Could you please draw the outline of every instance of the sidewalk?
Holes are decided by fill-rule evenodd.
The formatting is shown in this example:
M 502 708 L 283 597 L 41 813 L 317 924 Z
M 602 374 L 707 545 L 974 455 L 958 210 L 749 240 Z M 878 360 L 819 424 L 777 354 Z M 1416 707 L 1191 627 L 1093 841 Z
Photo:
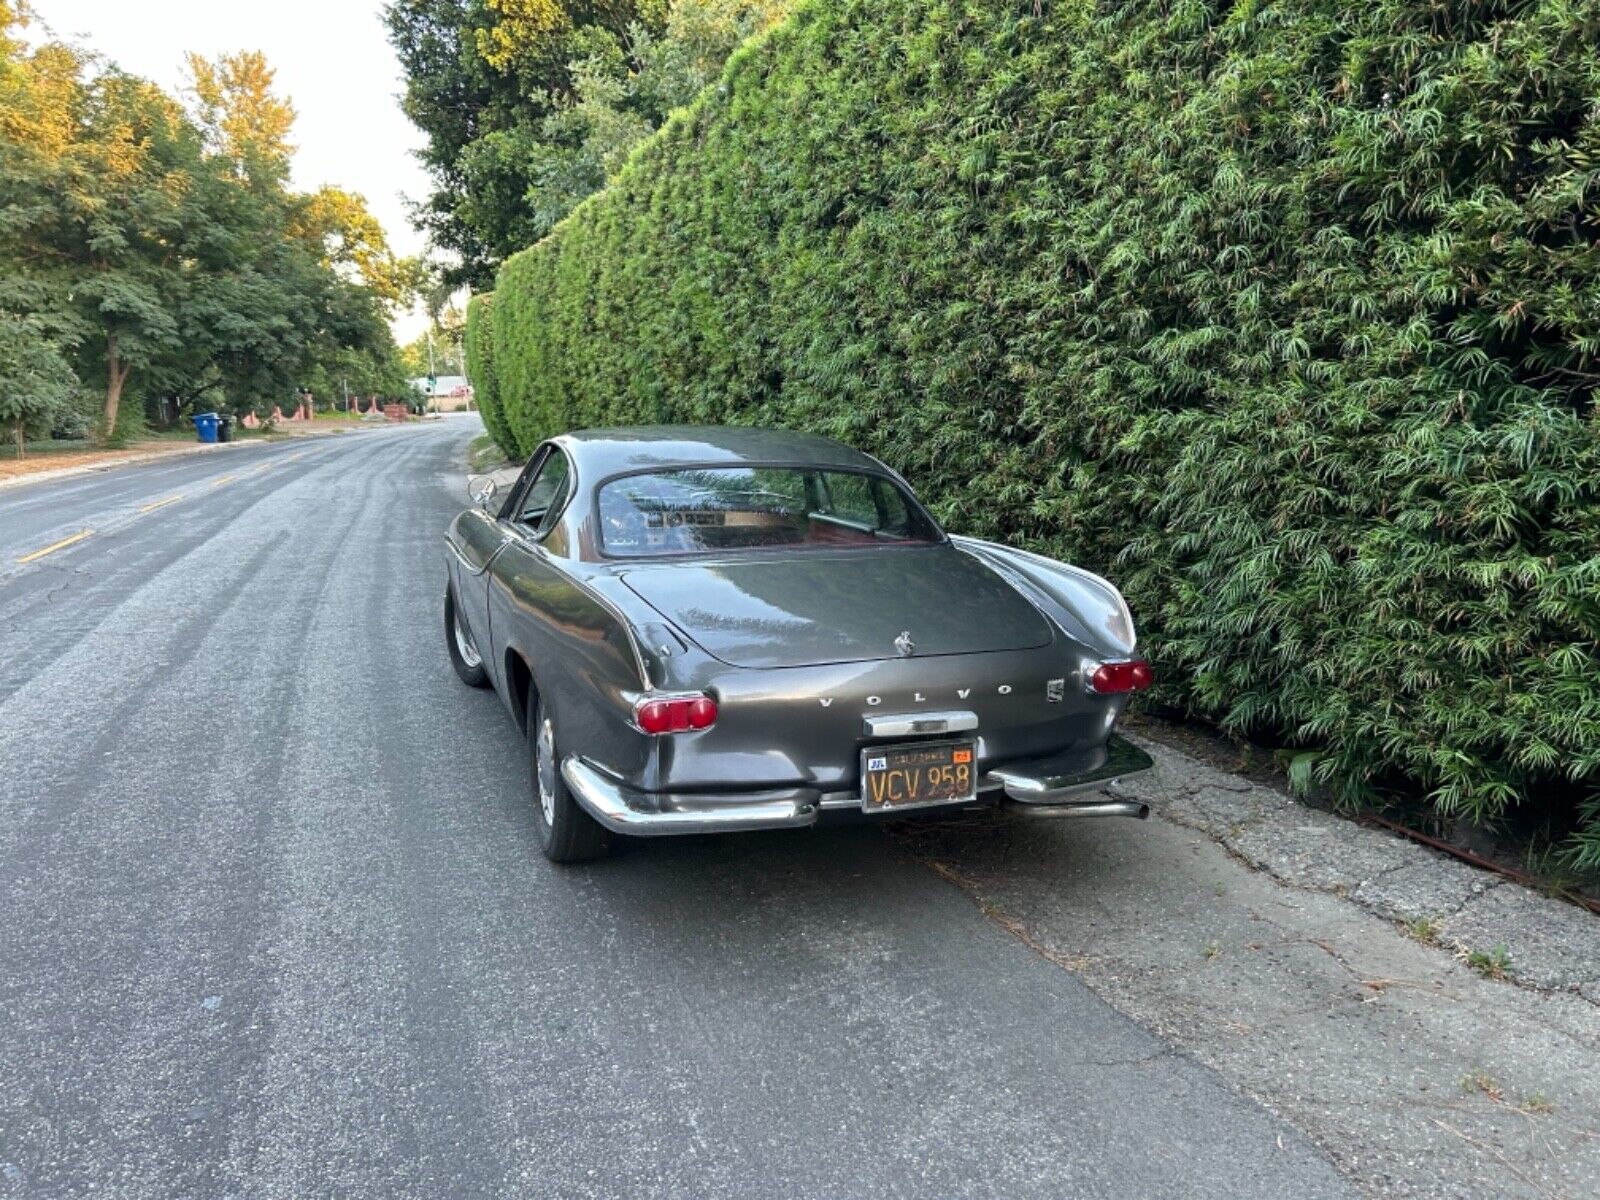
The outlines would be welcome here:
M 1058 821 L 1010 815 L 902 827 L 899 837 L 916 856 L 970 895 L 992 920 L 1128 1014 L 1298 1126 L 1370 1195 L 1580 1197 L 1600 1195 L 1600 917 L 1385 833 L 1317 811 L 1168 747 L 1143 741 L 1158 766 L 1117 791 L 1150 802 L 1156 815 L 1151 821 Z
M 0 460 L 0 489 L 98 472 L 137 463 L 203 453 L 223 452 L 241 447 L 297 438 L 315 437 L 356 431 L 365 428 L 393 428 L 390 423 L 365 425 L 358 421 L 342 422 L 315 422 L 302 427 L 279 428 L 268 437 L 245 437 L 226 443 L 175 442 L 145 444 L 119 450 L 97 450 L 44 452 L 19 460 L 12 459 Z
M 121 450 L 97 450 L 45 452 L 19 460 L 11 459 L 0 461 L 0 489 L 24 484 L 71 477 L 110 469 L 135 463 L 227 449 L 251 443 L 244 440 L 221 444 L 183 443 L 139 446 Z

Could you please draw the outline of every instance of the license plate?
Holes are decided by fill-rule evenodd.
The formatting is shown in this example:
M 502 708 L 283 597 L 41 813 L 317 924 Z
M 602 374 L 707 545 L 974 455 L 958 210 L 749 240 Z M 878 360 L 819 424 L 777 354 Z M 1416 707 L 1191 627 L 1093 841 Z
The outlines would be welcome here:
M 863 810 L 870 813 L 970 800 L 976 796 L 976 769 L 975 744 L 972 740 L 895 746 L 870 747 L 862 752 L 861 793 Z

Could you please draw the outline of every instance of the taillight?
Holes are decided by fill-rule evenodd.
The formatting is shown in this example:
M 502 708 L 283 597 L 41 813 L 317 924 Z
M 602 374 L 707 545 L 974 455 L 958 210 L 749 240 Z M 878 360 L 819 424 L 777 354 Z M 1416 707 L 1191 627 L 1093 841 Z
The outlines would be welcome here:
M 715 700 L 707 695 L 689 697 L 641 698 L 634 706 L 634 720 L 637 727 L 647 734 L 655 735 L 703 730 L 711 726 L 717 719 L 718 708 Z
M 1153 673 L 1148 663 L 1143 660 L 1135 659 L 1100 663 L 1088 678 L 1089 691 L 1098 694 L 1122 694 L 1143 690 L 1149 687 L 1153 681 Z

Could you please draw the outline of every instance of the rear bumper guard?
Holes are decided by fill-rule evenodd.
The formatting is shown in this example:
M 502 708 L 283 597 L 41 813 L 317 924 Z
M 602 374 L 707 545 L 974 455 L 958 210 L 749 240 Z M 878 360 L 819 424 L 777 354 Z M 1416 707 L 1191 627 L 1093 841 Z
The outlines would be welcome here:
M 1023 810 L 1042 816 L 1068 817 L 1125 816 L 1143 819 L 1149 816 L 1148 804 L 1099 796 L 1090 799 L 1085 793 L 1098 792 L 1123 777 L 1152 768 L 1154 760 L 1144 751 L 1118 734 L 1109 735 L 1106 745 L 990 768 L 987 778 L 1002 785 L 1008 798 Z

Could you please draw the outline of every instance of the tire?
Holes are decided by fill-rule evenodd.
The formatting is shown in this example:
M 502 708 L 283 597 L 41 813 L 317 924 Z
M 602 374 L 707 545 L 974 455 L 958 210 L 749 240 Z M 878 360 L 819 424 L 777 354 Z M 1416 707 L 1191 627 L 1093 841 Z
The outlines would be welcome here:
M 447 649 L 452 665 L 461 681 L 471 687 L 480 688 L 487 687 L 489 683 L 487 671 L 477 650 L 470 631 L 460 620 L 452 588 L 447 586 L 444 604 L 444 621 Z
M 545 703 L 539 699 L 532 719 L 528 723 L 528 744 L 535 823 L 543 853 L 551 862 L 570 863 L 590 860 L 606 855 L 612 847 L 612 835 L 583 809 L 570 793 L 559 769 L 560 757 L 554 729 Z

